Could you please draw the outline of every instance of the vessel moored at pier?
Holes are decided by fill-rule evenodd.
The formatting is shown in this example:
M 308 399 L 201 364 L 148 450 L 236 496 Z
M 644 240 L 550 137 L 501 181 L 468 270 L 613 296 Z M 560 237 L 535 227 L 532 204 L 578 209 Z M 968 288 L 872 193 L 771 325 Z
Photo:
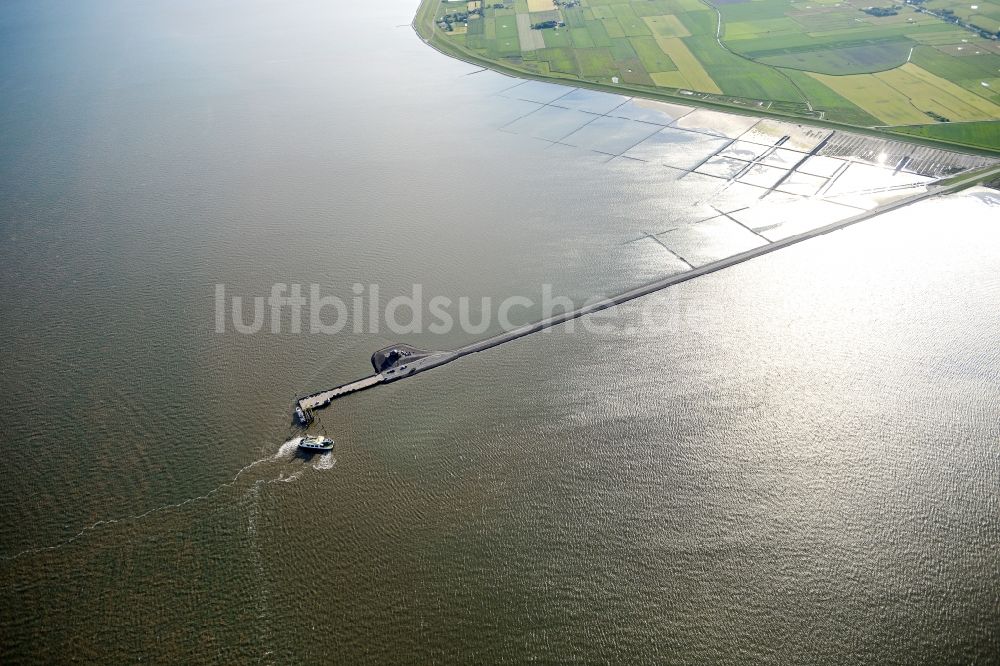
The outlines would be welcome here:
M 295 408 L 294 414 L 300 425 L 305 426 L 312 422 L 313 419 L 312 414 L 302 408 L 298 403 Z

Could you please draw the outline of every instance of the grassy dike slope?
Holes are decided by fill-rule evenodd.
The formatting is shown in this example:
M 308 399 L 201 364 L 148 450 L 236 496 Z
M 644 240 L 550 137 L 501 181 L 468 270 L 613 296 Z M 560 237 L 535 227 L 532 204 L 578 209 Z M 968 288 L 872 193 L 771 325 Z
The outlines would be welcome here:
M 769 100 L 766 104 L 733 96 L 701 93 L 680 95 L 676 90 L 657 87 L 653 81 L 634 82 L 620 79 L 616 84 L 608 76 L 600 80 L 589 80 L 576 73 L 547 67 L 540 73 L 536 62 L 529 61 L 531 54 L 487 54 L 464 46 L 465 39 L 441 30 L 434 21 L 442 11 L 442 0 L 422 0 L 412 26 L 425 42 L 447 55 L 503 73 L 523 78 L 553 81 L 586 88 L 711 108 L 748 115 L 798 121 L 813 125 L 846 130 L 886 138 L 894 138 L 941 148 L 949 148 L 991 156 L 1000 156 L 1000 146 L 995 141 L 995 133 L 988 131 L 971 133 L 954 130 L 933 131 L 925 129 L 914 132 L 907 128 L 880 127 L 877 120 L 862 112 L 854 115 L 837 114 L 837 118 L 817 118 L 809 103 L 835 105 L 838 100 L 833 91 L 819 85 L 815 78 L 799 70 L 768 67 L 776 75 L 782 75 L 800 96 L 799 103 L 786 99 Z M 558 50 L 562 53 L 574 54 L 585 50 L 566 45 Z M 452 12 L 465 7 L 459 3 L 447 3 L 445 11 Z M 745 60 L 749 68 L 761 68 L 765 65 Z M 546 30 L 546 41 L 557 36 Z M 933 127 L 946 128 L 950 123 L 942 123 Z M 570 30 L 562 30 L 568 40 Z M 515 16 L 509 15 L 509 21 L 513 24 Z M 730 53 L 731 58 L 740 58 L 736 54 Z M 640 30 L 646 27 L 640 20 Z M 668 38 L 656 35 L 661 41 Z

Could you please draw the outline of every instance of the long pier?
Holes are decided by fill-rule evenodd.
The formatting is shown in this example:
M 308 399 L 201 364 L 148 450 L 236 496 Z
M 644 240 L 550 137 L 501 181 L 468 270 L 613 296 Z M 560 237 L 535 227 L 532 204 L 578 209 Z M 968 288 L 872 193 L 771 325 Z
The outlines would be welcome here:
M 384 378 L 380 373 L 375 375 L 363 378 L 350 383 L 303 397 L 298 400 L 298 406 L 304 410 L 310 410 L 320 408 L 326 406 L 333 400 L 339 397 L 368 388 L 382 382 Z
M 927 191 L 894 201 L 845 219 L 805 232 L 769 243 L 689 270 L 652 281 L 588 305 L 495 335 L 451 351 L 429 352 L 400 345 L 377 351 L 371 358 L 377 374 L 347 384 L 301 398 L 296 403 L 296 414 L 303 425 L 311 420 L 311 410 L 324 407 L 337 398 L 384 383 L 399 380 L 446 364 L 468 355 L 489 349 L 581 317 L 601 311 L 699 277 L 719 271 L 807 240 L 846 228 L 875 216 L 911 205 L 929 198 L 956 191 L 1000 174 L 1000 167 L 994 167 L 986 171 L 972 174 L 946 185 L 931 186 Z

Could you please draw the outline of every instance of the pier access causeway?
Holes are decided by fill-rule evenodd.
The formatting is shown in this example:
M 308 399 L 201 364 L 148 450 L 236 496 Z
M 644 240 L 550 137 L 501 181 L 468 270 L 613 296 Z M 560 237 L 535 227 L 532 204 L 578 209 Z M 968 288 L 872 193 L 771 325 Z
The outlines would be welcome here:
M 845 219 L 796 235 L 782 239 L 679 273 L 660 278 L 585 306 L 546 318 L 534 323 L 522 326 L 450 351 L 424 351 L 405 345 L 395 345 L 377 351 L 372 357 L 374 375 L 300 398 L 296 402 L 296 416 L 303 425 L 312 420 L 311 411 L 326 406 L 335 399 L 382 384 L 400 380 L 454 361 L 467 355 L 483 351 L 586 315 L 595 313 L 692 279 L 716 272 L 818 236 L 840 230 L 878 215 L 910 205 L 926 199 L 956 191 L 1000 175 L 1000 167 L 995 167 L 986 172 L 980 172 L 957 179 L 946 185 L 932 185 L 924 192 L 912 195 Z

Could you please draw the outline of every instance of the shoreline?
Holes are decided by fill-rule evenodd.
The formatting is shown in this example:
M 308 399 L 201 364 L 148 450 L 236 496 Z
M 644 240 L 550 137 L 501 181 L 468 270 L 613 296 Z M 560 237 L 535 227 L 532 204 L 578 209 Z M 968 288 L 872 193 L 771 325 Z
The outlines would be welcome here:
M 433 20 L 436 8 L 442 0 L 421 0 L 410 26 L 423 42 L 443 55 L 505 75 L 525 80 L 533 80 L 587 89 L 614 94 L 624 94 L 648 100 L 679 104 L 753 117 L 766 118 L 812 126 L 852 132 L 879 138 L 969 154 L 996 158 L 1000 157 L 1000 145 L 992 149 L 980 146 L 973 146 L 874 127 L 818 119 L 769 109 L 765 110 L 699 98 L 697 92 L 689 96 L 651 90 L 647 88 L 622 84 L 607 84 L 590 81 L 571 76 L 547 76 L 519 68 L 515 65 L 487 59 L 440 37 Z M 923 125 L 908 125 L 904 127 L 918 127 Z

